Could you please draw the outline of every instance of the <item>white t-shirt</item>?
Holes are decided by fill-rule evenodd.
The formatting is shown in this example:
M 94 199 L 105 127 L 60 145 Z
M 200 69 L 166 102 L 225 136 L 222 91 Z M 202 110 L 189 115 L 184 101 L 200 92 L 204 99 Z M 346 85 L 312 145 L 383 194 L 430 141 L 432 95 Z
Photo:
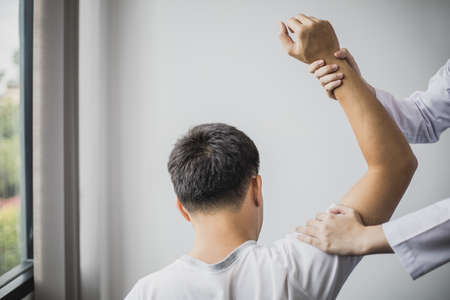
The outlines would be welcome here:
M 147 300 L 162 299 L 179 300 L 226 299 L 261 300 L 268 299 L 272 300 L 279 299 L 335 299 L 348 276 L 362 257 L 355 256 L 339 256 L 327 254 L 309 245 L 299 241 L 294 233 L 286 236 L 269 247 L 260 245 L 255 241 L 251 240 L 244 243 L 234 250 L 221 262 L 214 264 L 209 264 L 187 255 L 183 256 L 170 265 L 139 280 L 125 299 L 130 300 Z

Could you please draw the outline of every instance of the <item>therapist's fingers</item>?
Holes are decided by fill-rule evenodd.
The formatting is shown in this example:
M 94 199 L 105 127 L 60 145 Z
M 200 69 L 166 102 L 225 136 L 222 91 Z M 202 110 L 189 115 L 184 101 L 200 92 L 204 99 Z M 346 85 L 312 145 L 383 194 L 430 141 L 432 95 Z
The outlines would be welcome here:
M 317 60 L 310 64 L 308 68 L 309 72 L 310 73 L 314 73 L 316 71 L 325 64 L 324 60 Z
M 334 81 L 337 81 L 343 79 L 344 76 L 343 73 L 337 72 L 335 73 L 329 74 L 322 76 L 319 80 L 322 86 L 325 86 L 330 83 Z
M 319 64 L 320 59 L 315 65 L 314 62 L 310 65 L 309 71 L 315 75 L 317 77 L 316 78 L 320 79 L 325 76 L 331 74 L 336 73 L 338 68 L 338 66 L 334 64 L 329 65 L 325 65 L 325 63 Z
M 342 85 L 342 80 L 338 80 L 334 81 L 325 85 L 324 87 L 329 97 L 336 100 L 336 97 L 334 93 L 334 90 L 341 85 Z
M 315 227 L 316 227 L 316 228 L 320 226 L 320 222 L 322 222 L 316 219 L 311 219 L 306 222 L 306 226 Z
M 339 67 L 335 64 L 330 64 L 332 65 L 326 65 L 320 68 L 314 72 L 315 77 L 319 79 L 323 76 L 327 74 L 329 74 L 337 71 Z
M 318 78 L 321 84 L 325 89 L 329 97 L 336 100 L 334 93 L 334 89 L 338 87 L 342 84 L 342 80 L 344 76 L 343 73 L 337 73 L 338 65 L 323 65 L 326 63 L 322 60 L 317 60 L 310 64 L 309 68 L 309 72 L 315 74 L 316 78 Z
M 321 244 L 320 240 L 314 237 L 306 235 L 300 234 L 301 235 L 297 235 L 297 239 L 301 241 L 311 245 L 317 248 L 321 249 Z
M 299 226 L 296 228 L 296 232 L 299 233 L 313 237 L 317 237 L 319 235 L 319 231 L 318 228 L 311 226 Z
M 316 215 L 316 220 L 321 221 L 325 221 L 329 215 L 328 213 L 321 212 L 317 214 Z

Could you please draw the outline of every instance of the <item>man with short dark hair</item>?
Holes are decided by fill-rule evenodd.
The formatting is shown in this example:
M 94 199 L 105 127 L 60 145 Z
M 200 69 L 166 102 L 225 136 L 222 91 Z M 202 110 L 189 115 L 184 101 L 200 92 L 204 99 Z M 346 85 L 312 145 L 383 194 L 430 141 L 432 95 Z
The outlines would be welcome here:
M 259 158 L 257 148 L 248 136 L 234 127 L 224 124 L 215 123 L 196 126 L 177 142 L 170 156 L 168 167 L 177 197 L 178 209 L 187 221 L 191 222 L 195 233 L 193 250 L 165 268 L 140 279 L 126 299 L 259 299 L 334 299 L 348 276 L 360 259 L 356 256 L 339 256 L 327 254 L 307 244 L 298 241 L 295 234 L 291 234 L 269 246 L 257 245 L 263 219 L 262 177 L 258 174 Z M 280 39 L 289 55 L 306 63 L 322 58 L 340 65 L 340 69 L 345 75 L 345 84 L 335 90 L 335 94 L 348 118 L 368 165 L 368 171 L 341 200 L 342 204 L 355 208 L 360 212 L 366 224 L 378 224 L 389 219 L 414 174 L 417 162 L 408 144 L 395 124 L 361 79 L 345 61 L 334 59 L 333 54 L 340 47 L 332 26 L 328 22 L 301 14 L 288 20 L 289 27 L 295 37 L 295 41 L 289 36 L 286 25 L 281 23 Z
M 239 210 L 250 180 L 258 175 L 259 165 L 259 153 L 253 141 L 242 132 L 234 127 L 219 123 L 199 125 L 193 128 L 182 138 L 176 144 L 170 155 L 168 166 L 175 192 L 182 203 L 178 202 L 182 212 L 186 210 L 192 213 L 197 211 L 204 212 L 225 208 L 233 210 Z

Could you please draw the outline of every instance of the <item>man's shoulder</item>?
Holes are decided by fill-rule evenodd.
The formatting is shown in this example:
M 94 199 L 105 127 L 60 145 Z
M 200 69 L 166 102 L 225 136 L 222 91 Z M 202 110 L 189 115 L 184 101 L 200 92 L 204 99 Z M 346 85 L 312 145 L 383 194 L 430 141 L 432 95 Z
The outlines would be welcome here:
M 178 269 L 180 267 L 180 263 L 179 258 L 173 262 L 165 267 L 155 272 L 149 274 L 139 279 L 125 299 L 126 300 L 130 300 L 145 299 L 144 295 L 151 294 L 152 290 L 157 286 L 164 285 L 167 281 L 176 280 L 173 275 L 179 274 Z
M 260 244 L 251 251 L 250 257 L 257 256 L 259 261 L 265 260 L 282 266 L 289 269 L 293 267 L 293 263 L 297 263 L 297 267 L 301 268 L 305 265 L 319 261 L 322 263 L 328 260 L 332 260 L 334 256 L 328 254 L 308 244 L 304 243 L 297 239 L 297 233 L 290 233 L 284 237 L 266 245 Z
M 278 253 L 284 266 L 288 271 L 288 275 L 292 281 L 313 299 L 330 299 L 336 296 L 346 279 L 361 258 L 356 256 L 340 256 L 326 253 L 316 248 L 297 239 L 297 234 L 293 233 L 286 236 L 286 237 L 275 242 L 273 247 Z M 311 281 L 316 284 L 310 285 Z
M 172 278 L 174 273 L 175 274 L 179 273 L 180 269 L 184 267 L 180 259 L 176 259 L 176 260 L 159 270 L 151 273 L 147 275 L 140 279 L 141 282 L 145 284 L 146 283 L 150 283 L 167 278 Z
M 283 255 L 293 253 L 296 255 L 308 255 L 309 253 L 313 253 L 320 256 L 329 255 L 325 253 L 316 248 L 309 245 L 297 239 L 297 233 L 291 233 L 284 235 L 286 236 L 278 240 L 277 240 L 270 245 L 266 247 L 268 249 L 273 252 L 279 253 Z
M 283 238 L 276 241 L 270 246 L 266 247 L 271 255 L 289 268 L 296 268 L 301 269 L 304 273 L 316 268 L 323 269 L 334 267 L 339 264 L 343 265 L 347 265 L 352 269 L 359 261 L 361 257 L 351 256 L 340 256 L 326 253 L 317 248 L 303 242 L 297 239 L 297 233 L 290 233 Z

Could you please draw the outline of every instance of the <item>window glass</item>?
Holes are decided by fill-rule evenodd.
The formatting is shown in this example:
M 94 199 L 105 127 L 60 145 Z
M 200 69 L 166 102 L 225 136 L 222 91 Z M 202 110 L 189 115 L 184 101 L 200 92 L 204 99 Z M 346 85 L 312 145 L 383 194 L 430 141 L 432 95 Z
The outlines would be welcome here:
M 21 203 L 20 184 L 21 173 L 20 129 L 20 94 L 19 85 L 20 79 L 19 28 L 19 0 L 1 0 L 0 5 L 0 126 L 0 276 L 21 262 L 20 242 L 21 218 Z

